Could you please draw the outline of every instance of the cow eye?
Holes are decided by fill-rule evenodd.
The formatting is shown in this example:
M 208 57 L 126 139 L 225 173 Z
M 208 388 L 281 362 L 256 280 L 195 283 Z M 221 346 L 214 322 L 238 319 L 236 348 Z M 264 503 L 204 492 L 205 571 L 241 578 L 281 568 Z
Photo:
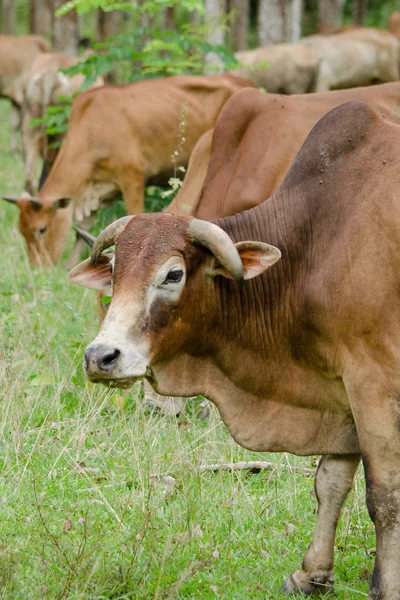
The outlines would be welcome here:
M 180 282 L 183 276 L 183 271 L 181 270 L 171 270 L 168 274 L 165 280 L 164 279 L 163 285 L 172 283 L 176 283 Z
M 47 227 L 46 226 L 42 226 L 41 228 L 40 226 L 39 233 L 42 235 L 46 233 L 47 229 Z

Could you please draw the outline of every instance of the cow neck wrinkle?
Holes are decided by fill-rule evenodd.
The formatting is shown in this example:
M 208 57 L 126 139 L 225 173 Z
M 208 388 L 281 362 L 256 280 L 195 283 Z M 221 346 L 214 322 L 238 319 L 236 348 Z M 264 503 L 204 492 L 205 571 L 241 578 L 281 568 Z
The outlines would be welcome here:
M 282 258 L 262 275 L 247 281 L 242 288 L 232 281 L 222 277 L 216 278 L 216 286 L 220 307 L 220 313 L 223 317 L 222 327 L 223 332 L 230 342 L 236 341 L 247 346 L 251 345 L 265 358 L 271 355 L 271 348 L 276 352 L 278 347 L 289 343 L 289 335 L 291 322 L 297 311 L 300 289 L 297 283 L 300 275 L 309 272 L 309 257 L 312 251 L 312 237 L 308 210 L 291 192 L 282 194 L 279 190 L 277 194 L 259 206 L 247 211 L 215 221 L 231 238 L 235 242 L 250 240 L 261 241 L 278 247 L 282 253 Z

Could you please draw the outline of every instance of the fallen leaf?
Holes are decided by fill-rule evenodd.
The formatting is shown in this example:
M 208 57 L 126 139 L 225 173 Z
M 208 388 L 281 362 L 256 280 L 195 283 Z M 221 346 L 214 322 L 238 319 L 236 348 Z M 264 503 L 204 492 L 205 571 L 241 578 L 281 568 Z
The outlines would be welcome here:
M 71 531 L 72 529 L 72 522 L 69 518 L 65 518 L 64 523 L 64 528 L 63 526 L 64 531 Z
M 259 553 L 263 558 L 270 558 L 270 554 L 264 550 L 260 548 Z
M 285 520 L 286 528 L 286 534 L 290 534 L 294 533 L 297 529 L 296 525 L 293 524 L 293 523 L 286 521 Z
M 220 597 L 220 594 L 219 594 L 217 586 L 213 585 L 210 585 L 210 588 L 214 593 L 217 597 Z
M 42 374 L 34 377 L 29 381 L 30 385 L 37 387 L 44 386 L 46 386 L 54 384 L 54 377 L 53 377 L 49 375 Z
M 113 394 L 112 399 L 113 404 L 119 409 L 122 410 L 125 408 L 129 397 L 118 394 Z

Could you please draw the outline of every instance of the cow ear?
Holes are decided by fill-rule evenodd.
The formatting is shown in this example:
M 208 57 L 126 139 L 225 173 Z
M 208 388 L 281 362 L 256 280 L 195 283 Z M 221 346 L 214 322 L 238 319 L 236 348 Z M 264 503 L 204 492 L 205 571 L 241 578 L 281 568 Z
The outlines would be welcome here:
M 279 249 L 274 246 L 265 243 L 254 241 L 243 241 L 235 244 L 242 262 L 244 280 L 252 279 L 265 271 L 278 261 L 281 257 L 281 253 Z M 232 275 L 221 266 L 216 266 L 215 272 L 228 278 L 233 279 Z
M 100 255 L 96 265 L 93 264 L 90 258 L 80 263 L 71 270 L 68 275 L 71 282 L 78 285 L 97 290 L 104 290 L 108 288 L 112 285 L 112 277 L 110 267 L 110 263 L 113 257 L 113 254 Z
M 71 197 L 64 197 L 66 198 L 61 198 L 55 201 L 52 206 L 52 210 L 55 211 L 61 208 L 67 208 L 69 205 L 72 199 Z

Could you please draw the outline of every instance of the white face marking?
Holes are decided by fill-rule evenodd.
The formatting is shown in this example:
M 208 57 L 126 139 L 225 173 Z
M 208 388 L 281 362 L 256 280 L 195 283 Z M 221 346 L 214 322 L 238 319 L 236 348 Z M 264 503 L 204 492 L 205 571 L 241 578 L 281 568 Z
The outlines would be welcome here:
M 141 340 L 139 344 L 132 341 L 129 335 L 130 325 L 134 326 L 140 311 L 140 306 L 135 304 L 134 298 L 124 310 L 111 306 L 107 314 L 100 332 L 90 346 L 100 345 L 104 347 L 108 347 L 111 351 L 117 348 L 120 352 L 120 358 L 112 372 L 108 373 L 107 379 L 126 379 L 142 377 L 146 374 L 150 362 L 149 349 L 149 345 L 146 339 Z
M 173 305 L 177 304 L 185 285 L 186 279 L 186 267 L 183 257 L 177 255 L 169 258 L 160 266 L 145 293 L 144 297 L 140 298 L 130 297 L 126 304 L 111 305 L 99 334 L 90 346 L 100 345 L 109 347 L 110 351 L 117 348 L 120 352 L 120 358 L 111 372 L 107 373 L 106 379 L 122 380 L 144 376 L 148 369 L 151 359 L 151 353 L 148 338 L 145 332 L 140 341 L 132 340 L 129 334 L 135 327 L 137 320 L 143 318 L 143 307 L 145 307 L 145 316 L 149 314 L 153 302 L 160 298 L 166 303 Z M 110 269 L 114 268 L 114 256 L 110 263 Z
M 146 314 L 150 311 L 151 306 L 155 300 L 159 298 L 168 303 L 176 304 L 180 298 L 186 282 L 186 267 L 183 258 L 179 256 L 171 256 L 158 270 L 154 278 L 147 291 L 146 302 Z

